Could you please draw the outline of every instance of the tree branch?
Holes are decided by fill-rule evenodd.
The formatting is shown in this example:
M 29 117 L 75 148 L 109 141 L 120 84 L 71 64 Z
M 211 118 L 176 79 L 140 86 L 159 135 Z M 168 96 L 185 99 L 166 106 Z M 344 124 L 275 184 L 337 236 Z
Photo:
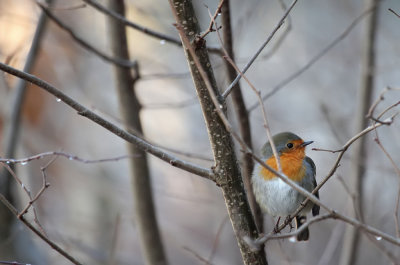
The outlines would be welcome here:
M 243 180 L 245 187 L 250 207 L 251 208 L 258 231 L 262 234 L 263 228 L 263 216 L 260 207 L 256 202 L 251 184 L 251 176 L 254 166 L 253 159 L 245 154 L 241 154 L 241 158 Z M 238 121 L 240 134 L 245 143 L 250 147 L 252 146 L 249 115 L 248 114 L 239 81 L 235 86 L 232 92 L 232 101 L 234 109 L 236 112 L 236 117 Z M 233 37 L 231 24 L 230 5 L 230 0 L 225 0 L 225 2 L 221 9 L 222 15 L 221 23 L 222 21 L 223 44 L 227 54 L 234 62 L 235 58 L 233 44 Z M 227 60 L 223 60 L 228 74 L 228 81 L 231 82 L 236 78 L 236 71 Z
M 133 61 L 126 60 L 119 58 L 114 58 L 108 55 L 96 48 L 80 37 L 68 26 L 55 16 L 46 6 L 39 2 L 37 2 L 37 3 L 44 13 L 55 23 L 62 29 L 67 32 L 70 36 L 70 37 L 76 41 L 76 43 L 83 47 L 85 49 L 93 53 L 104 60 L 110 63 L 116 64 L 116 65 L 129 68 L 133 68 L 136 67 L 136 62 L 131 62 Z
M 268 92 L 267 94 L 262 97 L 263 101 L 265 101 L 276 93 L 282 88 L 294 80 L 302 74 L 307 70 L 315 63 L 325 55 L 342 40 L 349 34 L 358 23 L 362 21 L 362 19 L 372 12 L 377 6 L 373 6 L 361 13 L 343 32 L 324 48 L 319 52 L 308 62 L 301 68 L 282 81 Z M 257 101 L 256 103 L 252 104 L 248 110 L 250 112 L 257 108 L 259 105 Z
M 218 91 L 205 45 L 204 40 L 197 37 L 200 32 L 196 16 L 191 1 L 183 0 L 169 0 L 172 11 L 178 24 L 177 28 L 184 44 L 185 52 L 202 109 L 207 128 L 216 165 L 214 169 L 216 182 L 221 187 L 235 235 L 245 264 L 267 264 L 263 249 L 253 254 L 243 239 L 244 234 L 253 238 L 256 234 L 256 229 L 247 200 L 238 166 L 228 123 L 224 115 L 225 105 Z M 185 28 L 181 25 L 185 21 Z
M 9 158 L 14 158 L 17 147 L 20 133 L 22 110 L 24 104 L 27 88 L 26 80 L 20 79 L 17 82 L 9 100 L 7 106 L 10 111 L 5 118 L 5 123 L 3 127 L 3 155 Z M 43 38 L 48 22 L 46 15 L 41 11 L 36 27 L 36 28 L 25 63 L 24 68 L 24 72 L 31 72 L 37 59 Z M 0 171 L 0 192 L 13 203 L 16 201 L 18 196 L 13 192 L 13 185 L 11 173 L 3 168 Z M 11 214 L 5 209 L 3 205 L 0 205 L 0 238 L 8 238 L 14 222 Z M 16 258 L 21 255 L 21 251 L 16 245 L 12 244 L 9 248 L 6 247 L 2 247 L 1 254 L 13 255 Z M 37 255 L 38 249 L 33 245 L 30 250 L 24 250 L 24 257 L 32 257 Z M 21 240 L 29 240 L 29 235 L 20 235 L 22 236 Z M 14 169 L 14 165 L 10 165 L 11 172 Z M 47 1 L 49 5 L 53 1 Z
M 366 24 L 365 40 L 361 44 L 363 49 L 362 60 L 362 66 L 361 83 L 358 94 L 358 104 L 355 116 L 355 131 L 359 131 L 369 123 L 366 117 L 371 101 L 374 83 L 375 65 L 375 52 L 377 28 L 378 8 L 374 8 L 370 15 L 367 17 Z M 367 161 L 366 142 L 365 138 L 363 138 L 353 145 L 352 151 L 351 178 L 350 176 L 351 185 L 355 195 L 354 210 L 349 215 L 354 217 L 358 216 L 361 221 L 363 221 L 363 184 L 366 161 Z M 340 264 L 345 265 L 350 265 L 356 262 L 357 253 L 359 249 L 359 240 L 360 236 L 358 227 L 349 226 L 345 230 Z M 380 0 L 370 0 L 366 2 L 366 6 L 377 6 Z
M 214 173 L 210 170 L 180 159 L 168 153 L 135 135 L 131 134 L 127 132 L 93 112 L 59 90 L 55 87 L 45 81 L 40 79 L 35 76 L 18 70 L 0 62 L 0 70 L 21 78 L 38 86 L 54 96 L 69 106 L 77 111 L 79 115 L 85 117 L 101 126 L 121 138 L 129 142 L 137 145 L 141 149 L 159 158 L 175 167 L 180 168 L 191 173 L 213 180 L 214 180 Z
M 245 66 L 243 70 L 241 72 L 244 74 L 249 68 L 257 58 L 262 51 L 271 40 L 275 34 L 277 32 L 284 22 L 284 21 L 289 14 L 292 9 L 297 2 L 297 0 L 294 0 L 287 10 L 285 12 L 281 19 L 267 38 L 266 40 L 257 51 L 250 60 Z M 239 74 L 238 74 L 235 79 L 228 87 L 224 92 L 222 95 L 225 100 L 229 94 L 230 94 L 237 82 L 241 79 L 241 75 Z
M 128 148 L 130 155 L 139 155 L 139 157 L 131 159 L 130 162 L 132 189 L 135 218 L 138 228 L 140 243 L 144 256 L 145 264 L 153 264 L 162 265 L 167 263 L 156 217 L 151 182 L 146 153 L 136 145 L 128 144 Z M 143 134 L 140 116 L 141 105 L 136 96 L 135 89 L 135 83 L 139 80 L 140 76 L 138 67 L 134 68 L 132 73 L 130 69 L 114 66 L 115 83 L 118 94 L 121 112 L 125 125 L 127 129 L 131 128 L 136 132 L 141 135 Z M 129 60 L 128 42 L 124 25 L 109 16 L 109 38 L 112 54 L 117 58 Z M 107 3 L 109 10 L 123 16 L 125 15 L 125 7 L 124 0 L 108 0 Z
M 17 209 L 5 198 L 3 194 L 0 193 L 0 201 L 8 208 L 10 212 L 14 215 L 27 227 L 38 236 L 52 248 L 63 256 L 74 264 L 78 265 L 82 264 L 74 258 L 70 255 L 63 249 L 54 242 L 49 239 L 49 238 L 36 228 L 27 220 L 21 215 L 20 217 Z
M 165 41 L 179 46 L 183 46 L 180 40 L 159 32 L 157 32 L 148 28 L 142 26 L 136 23 L 132 22 L 128 20 L 123 16 L 101 5 L 101 4 L 94 0 L 81 0 L 84 2 L 106 15 L 111 17 L 121 23 L 125 25 L 157 39 Z M 216 47 L 208 48 L 210 52 L 219 54 L 220 53 L 220 49 Z

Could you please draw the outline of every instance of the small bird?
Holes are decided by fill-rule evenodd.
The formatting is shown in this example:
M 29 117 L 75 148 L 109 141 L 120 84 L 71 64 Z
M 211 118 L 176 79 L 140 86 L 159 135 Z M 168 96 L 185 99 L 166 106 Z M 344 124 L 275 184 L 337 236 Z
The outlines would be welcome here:
M 263 213 L 267 213 L 273 216 L 287 217 L 294 213 L 306 197 L 291 187 L 270 171 L 257 163 L 253 171 L 252 178 L 252 185 L 255 197 Z M 298 136 L 290 132 L 283 132 L 273 136 L 273 141 L 280 159 L 280 162 L 283 173 L 290 179 L 305 189 L 310 192 L 317 186 L 316 179 L 316 168 L 313 160 L 305 155 L 305 149 L 307 145 L 313 143 L 313 141 L 304 141 Z M 295 218 L 297 230 L 306 221 L 306 214 L 312 209 L 313 216 L 318 215 L 320 207 L 310 201 Z M 270 144 L 268 141 L 261 150 L 264 162 L 272 168 L 278 171 L 278 167 Z M 296 236 L 298 241 L 307 241 L 309 238 L 309 230 L 307 228 Z M 318 192 L 314 195 L 319 198 Z

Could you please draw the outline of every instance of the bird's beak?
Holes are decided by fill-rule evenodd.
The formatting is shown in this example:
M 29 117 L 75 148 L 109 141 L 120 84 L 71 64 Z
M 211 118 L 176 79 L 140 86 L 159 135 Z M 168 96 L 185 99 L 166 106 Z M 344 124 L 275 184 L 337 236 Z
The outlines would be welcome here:
M 306 141 L 302 143 L 301 146 L 304 147 L 308 145 L 313 143 L 315 141 Z

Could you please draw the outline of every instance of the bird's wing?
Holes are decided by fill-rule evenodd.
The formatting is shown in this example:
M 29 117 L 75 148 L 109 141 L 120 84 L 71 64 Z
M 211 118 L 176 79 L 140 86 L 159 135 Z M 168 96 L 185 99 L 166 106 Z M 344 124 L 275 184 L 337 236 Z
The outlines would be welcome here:
M 314 188 L 317 186 L 316 177 L 315 179 L 316 173 L 316 167 L 312 159 L 308 157 L 305 158 L 305 159 L 307 163 L 311 166 L 313 174 L 313 186 Z M 314 216 L 318 215 L 320 210 L 320 206 L 316 204 L 315 203 L 312 209 L 312 215 Z M 319 193 L 318 190 L 315 194 L 316 197 L 319 198 Z

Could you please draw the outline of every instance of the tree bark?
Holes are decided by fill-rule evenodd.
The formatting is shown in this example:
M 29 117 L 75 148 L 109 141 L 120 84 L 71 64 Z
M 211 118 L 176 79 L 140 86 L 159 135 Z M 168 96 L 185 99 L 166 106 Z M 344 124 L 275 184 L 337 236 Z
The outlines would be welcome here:
M 248 201 L 254 217 L 255 223 L 259 233 L 263 233 L 263 215 L 259 206 L 256 201 L 252 190 L 251 181 L 251 175 L 253 170 L 254 164 L 251 156 L 242 153 L 240 160 L 241 160 L 243 181 L 246 191 Z M 248 114 L 239 82 L 234 87 L 231 94 L 234 108 L 238 120 L 240 135 L 247 146 L 252 147 L 252 140 L 250 126 L 249 114 Z M 222 17 L 221 23 L 222 25 L 224 45 L 228 55 L 235 62 L 235 58 L 233 48 L 233 37 L 231 25 L 230 6 L 230 0 L 225 0 L 225 1 L 221 9 Z M 231 84 L 236 77 L 237 73 L 227 60 L 224 60 L 228 75 L 228 80 Z
M 247 236 L 253 238 L 257 236 L 256 228 L 247 199 L 237 161 L 231 136 L 217 112 L 206 84 L 202 77 L 198 68 L 185 44 L 184 46 L 186 55 L 198 97 L 200 102 L 207 128 L 215 162 L 214 170 L 216 177 L 216 183 L 222 190 L 226 205 L 237 241 L 245 264 L 267 264 L 264 250 L 256 252 L 252 252 L 242 237 Z M 170 0 L 171 7 L 176 17 L 178 24 L 182 26 L 184 33 L 194 47 L 196 55 L 212 86 L 213 91 L 218 98 L 222 109 L 225 109 L 225 103 L 218 91 L 210 62 L 204 40 L 196 38 L 200 32 L 198 22 L 193 7 L 192 2 L 188 0 Z
M 167 262 L 157 222 L 153 200 L 150 175 L 146 153 L 134 144 L 128 143 L 129 153 L 135 157 L 130 160 L 132 188 L 134 202 L 134 211 L 137 228 L 146 264 L 157 265 L 167 264 Z M 114 70 L 116 86 L 118 93 L 121 113 L 127 127 L 127 130 L 134 134 L 142 135 L 142 127 L 139 114 L 140 114 L 141 106 L 135 94 L 134 86 L 139 77 L 139 71 L 137 66 L 134 70 L 114 65 Z M 128 47 L 125 26 L 111 17 L 108 22 L 110 31 L 109 33 L 111 48 L 114 57 L 125 60 L 129 60 Z M 123 0 L 109 0 L 108 5 L 109 9 L 121 15 L 125 15 L 125 8 Z
M 366 30 L 365 39 L 362 43 L 364 45 L 363 49 L 361 81 L 358 98 L 358 104 L 355 119 L 355 132 L 360 131 L 366 127 L 368 123 L 366 116 L 371 103 L 374 81 L 375 55 L 376 36 L 378 12 L 378 7 L 376 7 L 367 18 L 365 32 Z M 350 179 L 351 185 L 354 191 L 355 198 L 354 205 L 354 209 L 351 210 L 350 217 L 356 217 L 362 221 L 363 219 L 363 182 L 365 167 L 367 163 L 366 146 L 366 138 L 362 137 L 359 141 L 355 142 L 352 148 L 352 163 Z M 347 265 L 355 264 L 358 250 L 360 233 L 359 228 L 352 226 L 346 226 L 340 264 Z M 366 0 L 365 5 L 368 9 L 372 6 L 378 5 L 379 0 Z

